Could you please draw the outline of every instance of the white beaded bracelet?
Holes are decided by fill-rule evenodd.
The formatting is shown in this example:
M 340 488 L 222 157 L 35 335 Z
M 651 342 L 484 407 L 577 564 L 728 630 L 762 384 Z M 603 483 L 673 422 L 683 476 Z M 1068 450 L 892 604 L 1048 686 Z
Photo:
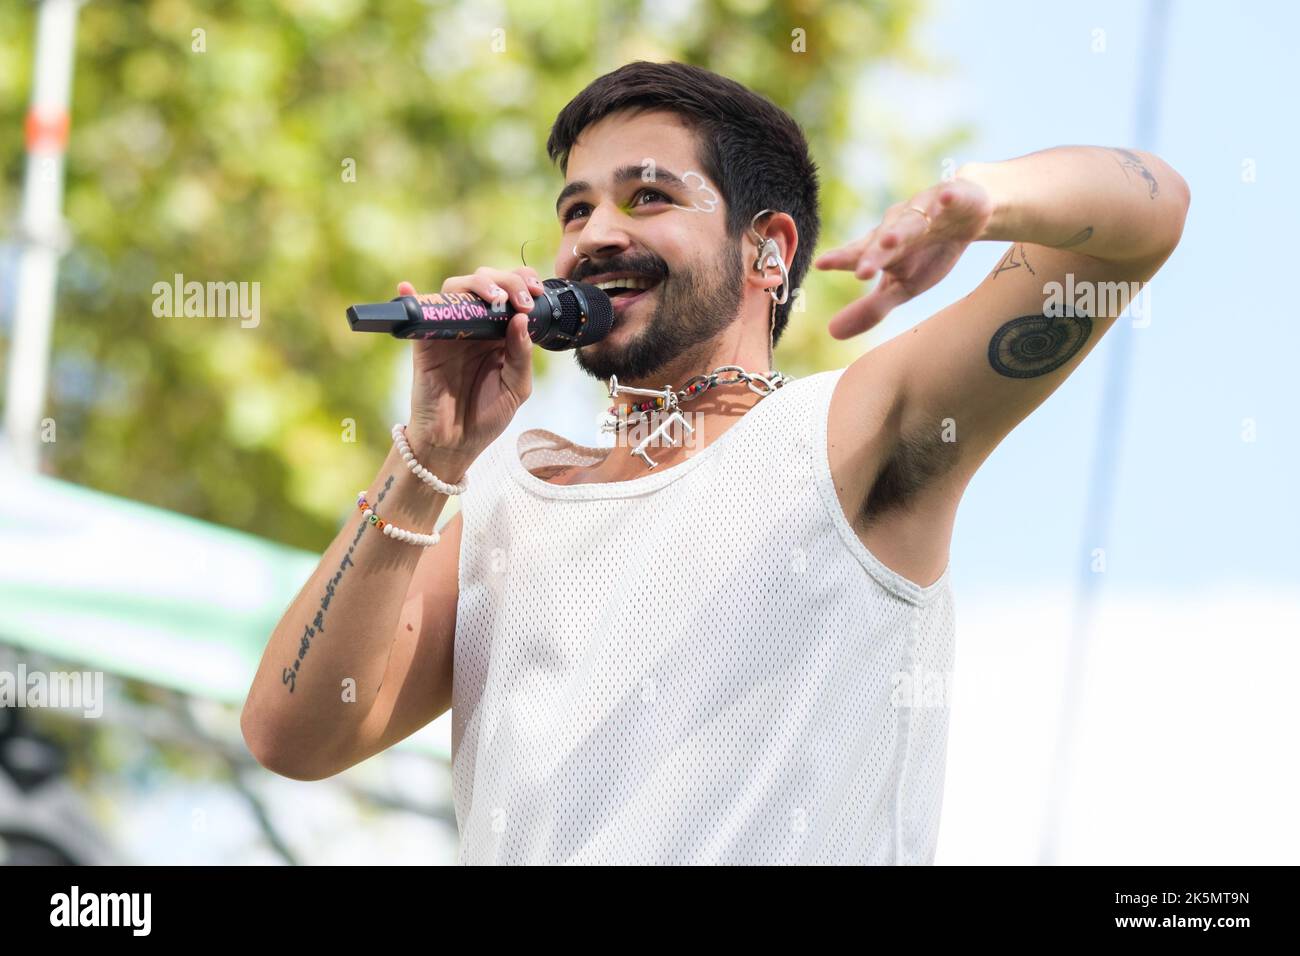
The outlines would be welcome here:
M 416 476 L 439 492 L 448 496 L 464 494 L 468 486 L 468 475 L 464 476 L 461 482 L 455 485 L 444 482 L 430 472 L 415 459 L 405 435 L 405 424 L 398 423 L 393 426 L 392 433 L 393 438 L 407 466 Z
M 378 517 L 365 499 L 366 491 L 362 490 L 358 495 L 357 504 L 362 513 L 365 520 L 380 528 L 383 534 L 400 541 L 425 547 L 436 545 L 440 539 L 440 533 L 435 530 L 432 534 L 424 534 L 400 528 Z

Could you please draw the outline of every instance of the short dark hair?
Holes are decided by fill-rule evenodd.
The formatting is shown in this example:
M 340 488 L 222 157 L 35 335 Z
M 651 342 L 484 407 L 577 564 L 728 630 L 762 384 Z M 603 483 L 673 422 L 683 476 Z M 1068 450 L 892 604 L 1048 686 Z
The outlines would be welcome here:
M 787 323 L 795 291 L 806 272 L 819 234 L 818 172 L 800 124 L 770 100 L 735 81 L 702 68 L 679 62 L 633 61 L 592 81 L 558 113 L 547 142 L 547 154 L 566 174 L 569 154 L 582 129 L 624 108 L 670 110 L 681 115 L 695 133 L 704 173 L 717 184 L 727 205 L 726 232 L 733 239 L 739 238 L 757 212 L 768 208 L 790 214 L 797 226 L 799 243 L 794 260 L 789 267 L 789 300 L 777 307 L 773 340 L 778 341 Z

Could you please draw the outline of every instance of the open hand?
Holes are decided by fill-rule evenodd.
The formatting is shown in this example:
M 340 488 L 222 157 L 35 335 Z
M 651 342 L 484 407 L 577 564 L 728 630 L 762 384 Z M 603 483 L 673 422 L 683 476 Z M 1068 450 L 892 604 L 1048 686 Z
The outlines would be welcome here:
M 832 317 L 827 328 L 835 339 L 846 339 L 866 331 L 878 324 L 894 308 L 933 286 L 948 273 L 970 243 L 980 237 L 993 212 L 992 202 L 983 187 L 971 181 L 958 178 L 927 189 L 906 201 L 889 207 L 880 225 L 858 241 L 827 252 L 815 259 L 812 265 L 821 270 L 850 270 L 863 281 L 879 274 L 880 278 L 870 293 L 852 303 Z

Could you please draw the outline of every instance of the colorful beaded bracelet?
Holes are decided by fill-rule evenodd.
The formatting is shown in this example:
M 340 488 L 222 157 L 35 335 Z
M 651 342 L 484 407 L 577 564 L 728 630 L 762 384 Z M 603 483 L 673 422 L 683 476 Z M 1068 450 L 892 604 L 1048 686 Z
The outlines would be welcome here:
M 436 530 L 431 534 L 424 534 L 400 528 L 378 517 L 366 501 L 364 490 L 359 493 L 357 501 L 358 507 L 362 512 L 364 518 L 381 530 L 383 534 L 403 542 L 429 547 L 438 543 L 441 535 Z

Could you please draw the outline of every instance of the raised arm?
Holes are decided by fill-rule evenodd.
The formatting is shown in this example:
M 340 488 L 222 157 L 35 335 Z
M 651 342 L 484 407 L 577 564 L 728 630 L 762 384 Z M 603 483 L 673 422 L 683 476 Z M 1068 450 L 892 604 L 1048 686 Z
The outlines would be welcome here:
M 875 326 L 892 308 L 939 282 L 973 240 L 1011 242 L 986 278 L 970 294 L 863 356 L 844 374 L 844 400 L 836 405 L 855 441 L 880 446 L 879 423 L 853 431 L 851 409 L 865 406 L 884 380 L 893 392 L 886 445 L 902 450 L 925 467 L 908 471 L 916 485 L 943 476 L 963 485 L 997 444 L 1069 376 L 1173 251 L 1180 238 L 1190 198 L 1188 185 L 1168 164 L 1150 153 L 1121 148 L 1067 145 L 1003 162 L 963 164 L 951 182 L 941 183 L 889 209 L 880 226 L 858 241 L 820 256 L 813 265 L 821 269 L 848 269 L 863 279 L 882 276 L 870 293 L 832 317 L 829 330 L 836 338 L 848 338 Z M 855 491 L 864 505 L 876 475 L 863 475 Z

